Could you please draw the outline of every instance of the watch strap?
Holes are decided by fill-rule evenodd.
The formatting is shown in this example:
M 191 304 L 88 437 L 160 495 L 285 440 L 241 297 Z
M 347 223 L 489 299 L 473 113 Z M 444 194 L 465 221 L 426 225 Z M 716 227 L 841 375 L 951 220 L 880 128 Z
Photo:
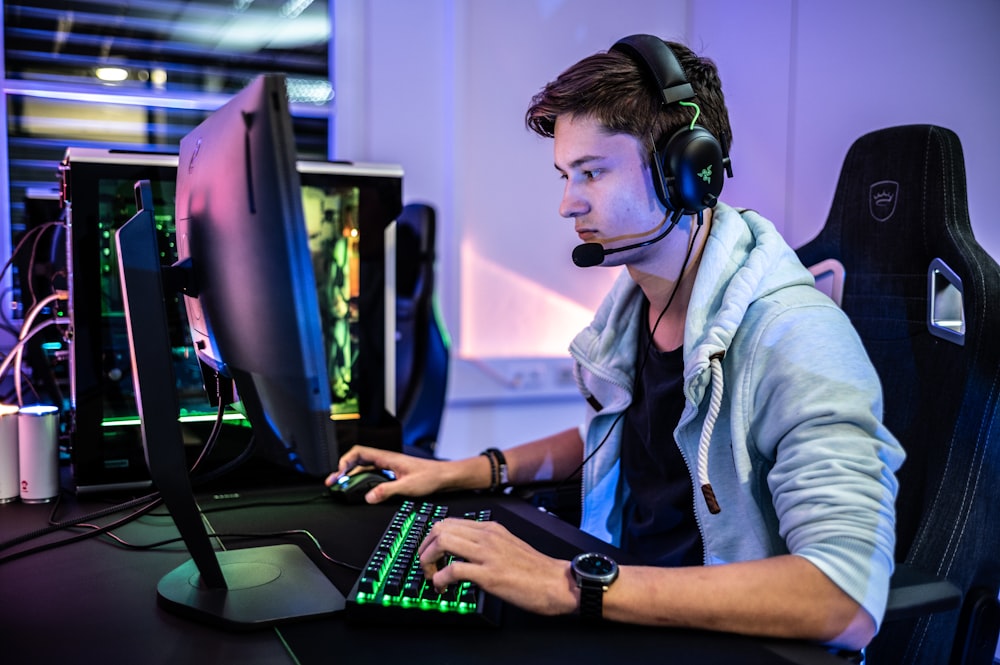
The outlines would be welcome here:
M 585 580 L 580 582 L 580 616 L 586 619 L 601 619 L 603 616 L 603 598 L 606 588 L 601 584 Z

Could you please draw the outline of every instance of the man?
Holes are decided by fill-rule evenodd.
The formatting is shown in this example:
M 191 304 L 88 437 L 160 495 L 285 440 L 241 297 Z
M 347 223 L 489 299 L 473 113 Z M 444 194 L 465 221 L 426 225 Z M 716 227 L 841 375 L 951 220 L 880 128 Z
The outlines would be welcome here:
M 857 335 L 841 311 L 814 288 L 812 278 L 770 223 L 752 211 L 740 212 L 716 200 L 732 139 L 716 66 L 681 45 L 635 35 L 574 65 L 535 96 L 525 118 L 530 129 L 554 139 L 555 166 L 565 185 L 560 209 L 585 244 L 577 263 L 626 266 L 589 325 L 571 344 L 578 380 L 590 407 L 585 425 L 507 450 L 456 461 L 432 461 L 355 447 L 343 457 L 338 474 L 364 463 L 394 470 L 398 480 L 377 486 L 366 498 L 373 503 L 395 496 L 563 479 L 581 472 L 584 494 L 581 528 L 635 555 L 647 565 L 591 571 L 577 564 L 544 556 L 496 524 L 449 519 L 435 526 L 420 548 L 425 572 L 439 588 L 467 578 L 502 599 L 541 614 L 598 613 L 610 620 L 815 640 L 857 650 L 872 639 L 883 616 L 893 563 L 895 472 L 904 459 L 900 446 L 881 423 L 881 388 Z M 439 569 L 434 563 L 447 551 L 465 560 Z M 700 164 L 703 141 L 709 145 L 710 166 Z M 602 579 L 596 597 L 589 579 Z

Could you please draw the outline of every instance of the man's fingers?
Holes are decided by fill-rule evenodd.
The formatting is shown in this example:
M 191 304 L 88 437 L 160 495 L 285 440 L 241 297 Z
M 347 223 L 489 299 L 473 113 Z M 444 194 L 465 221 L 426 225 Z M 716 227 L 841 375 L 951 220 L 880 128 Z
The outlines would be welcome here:
M 467 581 L 478 583 L 476 577 L 476 567 L 464 561 L 453 561 L 446 566 L 440 568 L 428 579 L 437 591 L 442 592 L 451 585 Z

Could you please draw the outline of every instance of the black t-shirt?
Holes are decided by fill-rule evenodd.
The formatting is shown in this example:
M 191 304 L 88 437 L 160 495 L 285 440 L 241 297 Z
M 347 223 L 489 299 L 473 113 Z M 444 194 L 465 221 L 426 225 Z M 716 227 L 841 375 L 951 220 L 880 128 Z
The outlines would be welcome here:
M 701 565 L 703 561 L 701 538 L 694 515 L 692 479 L 673 435 L 684 406 L 683 385 L 683 348 L 662 353 L 649 343 L 648 302 L 644 308 L 636 367 L 642 372 L 637 378 L 632 405 L 625 416 L 621 456 L 623 472 L 631 492 L 625 511 L 622 549 L 636 555 L 646 564 L 664 566 Z

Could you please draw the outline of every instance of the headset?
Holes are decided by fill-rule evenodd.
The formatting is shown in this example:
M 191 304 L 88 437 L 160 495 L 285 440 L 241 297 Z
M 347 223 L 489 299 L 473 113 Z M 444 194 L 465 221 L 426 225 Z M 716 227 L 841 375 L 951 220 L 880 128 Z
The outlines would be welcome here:
M 623 38 L 615 43 L 610 50 L 627 54 L 652 76 L 665 105 L 678 104 L 695 107 L 696 113 L 691 123 L 678 130 L 661 146 L 653 145 L 651 160 L 654 188 L 659 199 L 667 209 L 673 212 L 673 221 L 679 220 L 682 215 L 694 215 L 716 204 L 724 182 L 723 171 L 732 178 L 732 166 L 727 152 L 713 134 L 696 123 L 700 110 L 695 103 L 686 101 L 695 98 L 695 93 L 674 53 L 662 39 L 651 35 L 637 34 Z

